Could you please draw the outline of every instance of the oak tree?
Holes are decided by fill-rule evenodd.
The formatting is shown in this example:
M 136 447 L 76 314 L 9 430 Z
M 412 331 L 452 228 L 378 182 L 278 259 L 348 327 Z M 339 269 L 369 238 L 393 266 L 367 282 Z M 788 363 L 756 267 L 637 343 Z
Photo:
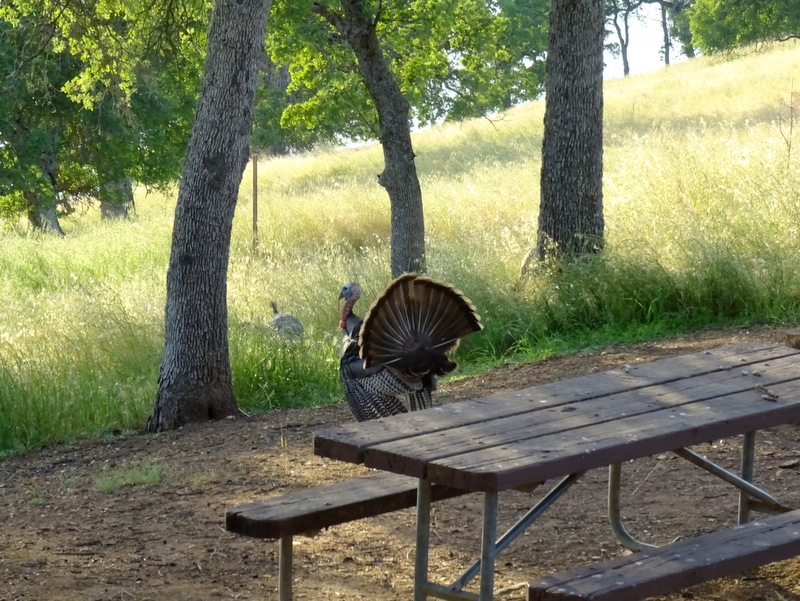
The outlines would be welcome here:
M 60 231 L 55 209 L 70 212 L 76 203 L 86 200 L 100 201 L 104 216 L 111 214 L 116 205 L 129 201 L 132 180 L 147 187 L 172 183 L 179 173 L 189 129 L 199 77 L 194 74 L 200 55 L 189 48 L 178 54 L 152 43 L 154 22 L 147 28 L 127 18 L 122 7 L 133 8 L 131 3 L 120 4 L 120 13 L 106 14 L 112 4 L 44 2 L 40 0 L 21 0 L 0 6 L 0 73 L 3 85 L 0 97 L 0 149 L 4 168 L 0 178 L 0 211 L 8 220 L 27 210 L 31 224 Z M 135 80 L 127 81 L 117 72 L 99 69 L 106 62 L 113 65 L 134 64 Z
M 69 59 L 74 70 L 64 75 L 58 89 L 93 117 L 115 114 L 129 119 L 108 122 L 107 144 L 125 146 L 127 122 L 144 123 L 147 127 L 133 130 L 142 144 L 135 148 L 156 162 L 136 164 L 143 168 L 133 176 L 145 178 L 158 172 L 158 161 L 168 165 L 171 158 L 159 141 L 180 139 L 181 114 L 169 113 L 172 120 L 152 129 L 161 113 L 158 106 L 147 107 L 147 101 L 180 100 L 193 81 L 192 70 L 170 69 L 172 57 L 199 57 L 193 42 L 204 39 L 208 27 L 202 86 L 181 177 L 167 279 L 167 297 L 165 313 L 165 343 L 154 409 L 145 426 L 149 431 L 172 429 L 189 422 L 237 414 L 239 410 L 233 396 L 227 338 L 226 284 L 232 221 L 242 174 L 247 161 L 258 66 L 263 56 L 269 0 L 215 0 L 210 23 L 205 22 L 205 3 L 201 0 L 164 1 L 46 2 L 39 0 L 21 0 L 12 6 L 4 5 L 3 18 L 43 18 L 53 31 L 42 50 Z M 102 166 L 102 144 L 92 144 L 94 165 Z M 21 9 L 20 14 L 9 17 L 10 8 Z M 137 101 L 144 110 L 137 116 Z
M 604 224 L 602 193 L 603 158 L 603 72 L 604 0 L 553 0 L 551 4 L 549 42 L 545 82 L 546 92 L 537 244 L 532 257 L 541 261 L 548 257 L 572 257 L 599 251 L 603 246 Z
M 391 274 L 425 270 L 425 239 L 422 197 L 411 139 L 412 125 L 484 115 L 534 97 L 541 92 L 541 68 L 545 49 L 544 28 L 539 26 L 546 22 L 546 0 L 317 0 L 281 0 L 275 2 L 268 43 L 273 61 L 288 67 L 291 78 L 288 91 L 296 100 L 283 111 L 281 122 L 284 127 L 304 128 L 338 139 L 379 139 L 384 151 L 384 169 L 377 179 L 389 194 L 391 219 Z
M 232 225 L 240 183 L 249 155 L 249 143 L 260 59 L 263 55 L 269 0 L 215 0 L 208 35 L 203 81 L 182 174 L 176 210 L 167 280 L 167 296 L 165 316 L 165 347 L 160 369 L 156 402 L 146 425 L 147 431 L 160 431 L 177 428 L 186 423 L 221 418 L 239 413 L 233 393 L 227 333 L 227 275 Z
M 758 42 L 771 41 L 780 41 L 800 37 L 800 2 L 785 0 L 695 0 L 689 19 L 693 37 L 697 46 L 704 52 L 711 53 L 730 49 Z

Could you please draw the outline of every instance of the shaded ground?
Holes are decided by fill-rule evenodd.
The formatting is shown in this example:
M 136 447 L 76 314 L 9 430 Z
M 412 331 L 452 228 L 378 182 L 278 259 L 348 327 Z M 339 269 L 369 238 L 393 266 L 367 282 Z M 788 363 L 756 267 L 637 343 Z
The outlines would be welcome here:
M 312 455 L 312 431 L 352 419 L 343 406 L 312 410 L 279 411 L 251 418 L 193 427 L 161 435 L 141 435 L 56 448 L 0 462 L 0 600 L 120 600 L 187 601 L 222 599 L 269 600 L 277 598 L 277 544 L 233 535 L 224 530 L 225 507 L 281 492 L 337 480 L 365 471 L 358 467 L 324 460 Z M 414 511 L 406 510 L 333 528 L 313 538 L 295 539 L 295 598 L 409 600 L 412 595 Z M 590 472 L 499 558 L 496 581 L 499 599 L 525 599 L 521 584 L 534 576 L 624 553 L 611 534 L 605 519 L 605 472 Z M 734 524 L 736 497 L 729 488 L 670 454 L 625 465 L 623 514 L 633 535 L 657 543 Z M 526 387 L 544 382 L 746 340 L 782 341 L 783 331 L 726 331 L 695 335 L 503 369 L 443 386 L 438 397 L 444 402 Z M 481 496 L 467 495 L 434 506 L 431 574 L 446 583 L 458 576 L 477 556 Z M 667 598 L 706 601 L 800 601 L 800 561 L 792 561 L 693 588 Z M 800 427 L 790 426 L 766 432 L 759 440 L 755 481 L 791 505 L 800 507 Z M 739 458 L 738 440 L 705 444 L 699 451 L 736 470 Z M 501 496 L 501 530 L 530 506 L 531 496 L 513 492 Z M 152 478 L 156 484 L 119 484 Z

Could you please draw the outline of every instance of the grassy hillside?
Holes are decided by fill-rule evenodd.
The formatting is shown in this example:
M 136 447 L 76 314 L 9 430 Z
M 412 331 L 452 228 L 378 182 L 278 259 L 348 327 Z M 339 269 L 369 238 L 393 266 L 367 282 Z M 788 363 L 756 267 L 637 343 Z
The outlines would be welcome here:
M 496 118 L 435 127 L 414 135 L 425 205 L 429 272 L 460 287 L 477 305 L 487 327 L 459 348 L 460 374 L 472 373 L 502 362 L 536 360 L 549 355 L 621 340 L 639 340 L 712 324 L 795 323 L 800 313 L 800 177 L 795 129 L 800 103 L 793 76 L 800 71 L 800 45 L 789 43 L 736 57 L 696 59 L 652 73 L 606 83 L 605 209 L 608 247 L 604 255 L 563 271 L 540 270 L 537 276 L 521 282 L 518 267 L 535 242 L 543 102 L 527 104 Z M 64 219 L 65 239 L 1 232 L 0 293 L 5 301 L 0 309 L 0 452 L 14 452 L 61 440 L 139 428 L 153 405 L 162 344 L 165 281 L 175 196 L 139 192 L 135 219 L 124 223 L 102 223 L 94 209 Z M 259 162 L 259 253 L 251 254 L 252 174 L 246 171 L 236 218 L 229 280 L 231 353 L 237 399 L 248 410 L 339 401 L 337 295 L 343 282 L 358 279 L 366 289 L 361 312 L 389 280 L 389 200 L 375 180 L 383 165 L 379 146 L 369 146 Z M 308 336 L 300 343 L 284 342 L 269 331 L 270 300 L 303 319 Z

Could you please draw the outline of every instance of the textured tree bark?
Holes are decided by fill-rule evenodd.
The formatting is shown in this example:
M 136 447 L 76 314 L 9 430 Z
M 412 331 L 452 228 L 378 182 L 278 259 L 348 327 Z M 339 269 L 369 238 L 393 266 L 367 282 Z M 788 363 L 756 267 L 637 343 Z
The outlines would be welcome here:
M 66 236 L 62 228 L 61 228 L 56 209 L 51 207 L 41 208 L 41 203 L 38 197 L 35 193 L 25 193 L 24 196 L 28 202 L 29 206 L 33 207 L 28 209 L 28 220 L 31 226 L 36 230 L 47 233 L 54 233 L 60 236 Z
M 171 253 L 167 277 L 167 295 L 165 315 L 165 347 L 160 370 L 156 402 L 145 428 L 152 432 L 177 428 L 187 423 L 222 418 L 240 413 L 233 395 L 227 333 L 227 274 L 232 223 L 239 187 L 249 154 L 249 141 L 257 80 L 257 64 L 264 51 L 265 30 L 271 0 L 215 0 L 208 35 L 204 77 L 182 175 L 174 221 Z
M 119 181 L 113 182 L 107 182 L 100 191 L 100 202 L 101 216 L 102 220 L 124 219 L 129 217 L 129 213 L 133 210 L 135 206 L 133 194 L 133 181 L 128 177 L 123 177 Z
M 359 72 L 372 99 L 378 114 L 380 126 L 380 140 L 383 150 L 385 166 L 378 179 L 389 195 L 391 209 L 391 269 L 393 277 L 409 272 L 425 272 L 424 216 L 421 190 L 415 164 L 415 155 L 412 147 L 410 121 L 410 107 L 392 74 L 386 61 L 377 36 L 375 22 L 368 17 L 362 0 L 341 0 L 342 14 L 336 13 L 321 3 L 314 4 L 314 10 L 324 17 L 343 37 L 356 55 Z
M 604 22 L 604 0 L 552 0 L 546 76 L 546 97 L 542 154 L 540 205 L 536 258 L 541 261 L 552 253 L 562 257 L 597 252 L 602 246 L 604 229 L 602 198 L 603 131 L 603 100 L 602 89 Z
M 665 66 L 670 66 L 670 60 L 671 38 L 667 11 L 667 7 L 662 1 L 661 6 L 661 20 L 663 40 L 663 46 L 664 62 Z
M 51 198 L 47 199 L 42 198 L 36 191 L 30 190 L 22 193 L 28 205 L 28 221 L 34 229 L 43 232 L 51 232 L 61 236 L 65 235 L 60 225 L 56 209 L 58 190 L 56 176 L 55 144 L 54 141 L 42 155 L 39 162 L 40 169 L 50 182 L 56 199 L 56 204 Z M 56 133 L 52 131 L 51 136 L 56 137 Z

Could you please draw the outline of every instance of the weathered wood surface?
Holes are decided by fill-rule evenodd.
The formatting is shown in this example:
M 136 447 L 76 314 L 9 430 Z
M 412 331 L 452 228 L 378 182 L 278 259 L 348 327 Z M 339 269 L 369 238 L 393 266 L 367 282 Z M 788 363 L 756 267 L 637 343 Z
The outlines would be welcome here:
M 663 594 L 709 580 L 732 575 L 752 568 L 800 555 L 800 509 L 790 512 L 682 541 L 661 547 L 547 577 L 529 583 L 529 601 L 636 601 Z
M 785 344 L 790 347 L 797 349 L 800 349 L 800 329 L 795 329 L 786 330 L 785 340 Z
M 414 506 L 416 502 L 418 480 L 390 473 L 378 473 L 308 489 L 304 489 L 229 508 L 226 512 L 226 530 L 239 534 L 256 538 L 277 539 L 285 536 L 299 534 L 312 534 L 326 527 Z M 432 500 L 439 500 L 465 493 L 437 485 L 432 488 Z
M 750 344 L 730 346 L 635 366 L 627 370 L 617 370 L 565 380 L 502 395 L 473 400 L 371 422 L 347 425 L 314 433 L 315 453 L 417 478 L 426 477 L 441 485 L 468 490 L 503 490 L 564 475 L 800 419 L 800 351 L 780 345 Z

